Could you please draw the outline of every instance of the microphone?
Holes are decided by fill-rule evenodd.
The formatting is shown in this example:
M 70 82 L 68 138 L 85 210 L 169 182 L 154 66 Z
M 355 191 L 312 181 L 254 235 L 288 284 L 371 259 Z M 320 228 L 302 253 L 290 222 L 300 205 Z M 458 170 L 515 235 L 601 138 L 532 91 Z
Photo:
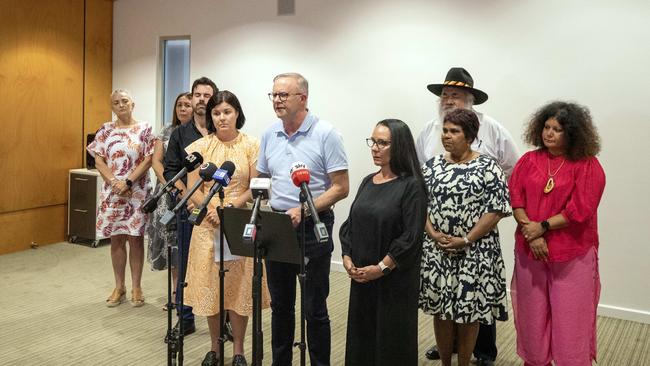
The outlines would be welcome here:
M 207 207 L 212 197 L 220 190 L 228 185 L 235 170 L 235 165 L 230 161 L 225 161 L 220 168 L 216 170 L 213 174 L 209 174 L 209 172 L 204 171 L 200 171 L 199 174 L 204 181 L 208 182 L 214 179 L 215 183 L 211 188 L 209 192 L 205 197 L 202 203 L 197 207 L 193 209 L 187 220 L 193 225 L 200 225 L 207 212 Z
M 183 168 L 170 180 L 166 182 L 166 183 L 158 193 L 152 196 L 143 203 L 141 210 L 146 213 L 152 213 L 157 207 L 158 201 L 164 194 L 172 191 L 174 187 L 174 183 L 187 174 L 187 173 L 192 171 L 199 167 L 203 162 L 203 157 L 197 152 L 193 152 L 185 157 L 182 162 Z
M 255 178 L 251 180 L 250 187 L 254 201 L 251 217 L 249 223 L 245 225 L 243 234 L 242 236 L 244 243 L 251 244 L 255 243 L 256 233 L 256 223 L 261 202 L 261 200 L 270 198 L 271 186 L 271 179 L 267 178 Z
M 170 210 L 168 210 L 159 221 L 162 225 L 167 225 L 174 219 L 175 215 L 186 203 L 196 190 L 198 190 L 203 183 L 203 180 L 198 180 L 195 184 L 170 212 Z M 199 176 L 202 176 L 206 175 L 212 176 L 217 170 L 217 166 L 212 163 L 208 162 L 200 166 Z
M 308 185 L 310 178 L 310 174 L 306 164 L 299 162 L 295 162 L 291 168 L 290 173 L 293 183 L 300 188 L 303 195 L 306 199 L 307 204 L 311 214 L 312 219 L 314 223 L 314 231 L 318 242 L 327 242 L 329 239 L 329 235 L 326 226 L 320 220 L 314 204 L 312 195 Z

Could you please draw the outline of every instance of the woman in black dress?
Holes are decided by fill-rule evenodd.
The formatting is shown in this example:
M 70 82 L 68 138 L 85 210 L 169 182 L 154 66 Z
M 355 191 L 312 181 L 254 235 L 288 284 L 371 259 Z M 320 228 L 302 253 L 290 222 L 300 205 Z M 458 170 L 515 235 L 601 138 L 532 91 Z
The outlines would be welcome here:
M 346 348 L 346 365 L 417 365 L 417 331 L 419 275 L 426 209 L 426 195 L 412 135 L 407 125 L 400 120 L 388 119 L 377 123 L 371 138 L 365 139 L 371 149 L 374 164 L 380 167 L 379 171 L 364 178 L 351 207 L 349 217 L 341 227 L 340 236 L 344 266 L 351 279 Z

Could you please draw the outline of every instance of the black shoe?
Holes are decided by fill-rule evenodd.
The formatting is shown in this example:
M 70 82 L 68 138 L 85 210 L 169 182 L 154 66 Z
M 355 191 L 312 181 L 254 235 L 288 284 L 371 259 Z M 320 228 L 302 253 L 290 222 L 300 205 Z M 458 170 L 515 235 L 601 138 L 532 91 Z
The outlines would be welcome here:
M 216 352 L 215 351 L 211 351 L 207 353 L 206 354 L 201 364 L 201 366 L 218 366 L 219 364 L 219 358 Z
M 179 332 L 179 323 L 177 322 L 175 326 L 172 329 L 170 335 L 169 333 L 165 336 L 164 341 L 165 343 L 169 343 L 172 338 L 174 341 L 178 340 Z M 195 333 L 196 330 L 194 321 L 188 321 L 183 324 L 184 337 L 193 333 Z
M 489 359 L 478 357 L 480 358 L 476 358 L 476 362 L 475 362 L 477 366 L 494 366 L 494 361 Z
M 240 354 L 234 356 L 232 362 L 232 366 L 248 366 L 247 362 L 244 356 Z
M 440 359 L 440 356 L 439 351 L 437 345 L 433 345 L 431 348 L 426 351 L 425 356 L 427 359 L 432 360 L 436 360 Z
M 189 335 L 195 333 L 196 330 L 194 321 L 184 321 L 183 324 L 183 335 L 184 337 Z M 174 332 L 179 335 L 179 324 L 178 321 L 174 327 Z
M 425 354 L 425 358 L 432 360 L 436 360 L 440 359 L 440 356 L 439 351 L 437 345 L 433 345 Z M 452 351 L 453 353 L 457 353 L 457 349 L 455 346 Z

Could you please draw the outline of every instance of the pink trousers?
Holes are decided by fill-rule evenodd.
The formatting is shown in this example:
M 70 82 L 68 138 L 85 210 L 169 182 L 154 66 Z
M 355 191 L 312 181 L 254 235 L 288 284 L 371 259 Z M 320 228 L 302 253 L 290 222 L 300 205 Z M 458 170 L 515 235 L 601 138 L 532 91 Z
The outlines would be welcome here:
M 600 284 L 596 249 L 592 248 L 586 254 L 566 262 L 547 263 L 530 258 L 524 253 L 515 252 L 515 266 L 511 286 L 511 293 L 517 336 L 517 352 L 527 366 L 547 366 L 553 361 L 556 366 L 591 366 L 596 357 L 596 311 L 600 294 Z

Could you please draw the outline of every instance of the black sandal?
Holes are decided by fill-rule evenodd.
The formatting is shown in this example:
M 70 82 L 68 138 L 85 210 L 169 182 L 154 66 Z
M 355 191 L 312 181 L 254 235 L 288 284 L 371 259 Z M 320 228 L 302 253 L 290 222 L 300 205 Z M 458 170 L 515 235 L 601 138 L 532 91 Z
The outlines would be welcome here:
M 201 366 L 218 366 L 219 364 L 219 358 L 218 354 L 214 351 L 209 351 L 205 356 L 201 364 Z

